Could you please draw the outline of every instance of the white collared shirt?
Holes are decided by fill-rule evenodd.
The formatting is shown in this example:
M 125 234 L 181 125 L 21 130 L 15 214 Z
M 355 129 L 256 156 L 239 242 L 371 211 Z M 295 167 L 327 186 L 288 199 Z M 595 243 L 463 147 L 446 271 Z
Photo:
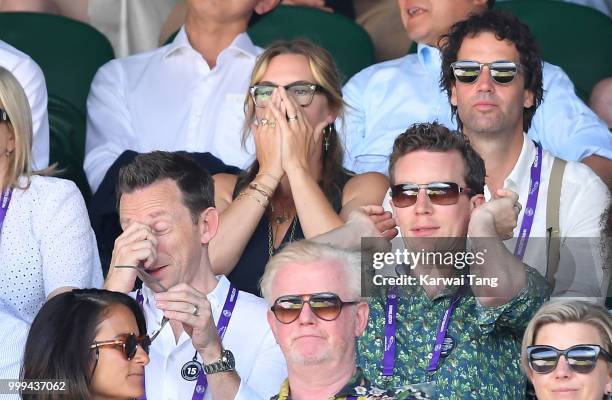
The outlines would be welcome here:
M 32 149 L 33 165 L 34 169 L 43 169 L 47 167 L 49 163 L 50 142 L 49 135 L 49 125 L 47 107 L 48 98 L 45 80 L 42 70 L 31 57 L 6 43 L 0 40 L 0 65 L 12 73 L 22 86 L 26 94 L 32 113 L 33 135 Z
M 203 58 L 190 44 L 183 27 L 172 43 L 153 51 L 111 61 L 100 68 L 93 81 L 87 103 L 88 110 L 86 148 L 84 166 L 92 191 L 96 191 L 112 163 L 126 150 L 149 152 L 155 150 L 201 152 L 210 152 L 227 164 L 245 168 L 252 162 L 255 153 L 252 138 L 247 143 L 247 150 L 242 149 L 240 137 L 244 121 L 244 102 L 256 57 L 262 50 L 254 45 L 246 33 L 239 34 L 229 47 L 225 48 L 218 56 L 216 65 L 212 70 Z
M 602 229 L 602 214 L 606 209 L 610 198 L 607 187 L 599 177 L 586 165 L 575 162 L 568 162 L 563 175 L 560 200 L 559 221 L 561 242 L 559 267 L 555 279 L 554 297 L 588 297 L 601 303 L 605 300 L 609 279 L 609 270 L 604 262 L 601 245 Z M 548 189 L 554 156 L 544 149 L 543 154 L 540 188 L 529 241 L 524 255 L 523 262 L 539 271 L 542 275 L 546 277 L 548 236 L 546 222 L 546 213 L 548 197 Z M 534 142 L 524 135 L 521 153 L 513 169 L 504 182 L 504 186 L 518 193 L 522 207 L 514 233 L 514 238 L 518 237 L 526 206 L 530 182 L 530 170 L 537 151 Z M 386 210 L 392 211 L 389 192 L 382 203 Z M 514 252 L 516 239 L 503 242 L 510 252 Z M 485 200 L 490 201 L 492 196 L 485 185 Z M 393 242 L 399 249 L 403 248 L 402 240 Z
M 233 353 L 236 363 L 236 370 L 240 378 L 240 387 L 235 399 L 247 400 L 268 399 L 277 393 L 278 388 L 287 376 L 286 364 L 282 353 L 273 336 L 268 324 L 266 315 L 268 307 L 264 300 L 249 293 L 240 291 L 239 295 L 223 340 L 223 347 Z M 150 361 L 145 370 L 146 393 L 148 400 L 184 400 L 192 397 L 196 382 L 184 380 L 181 376 L 181 369 L 184 364 L 194 358 L 195 350 L 187 333 L 183 331 L 177 343 L 168 323 L 152 344 L 150 351 Z M 143 308 L 147 324 L 147 330 L 150 335 L 159 328 L 163 317 L 163 312 L 155 307 L 154 293 L 145 286 L 143 290 Z M 216 276 L 220 283 L 206 296 L 211 305 L 214 322 L 217 324 L 230 286 L 229 280 L 224 276 Z M 211 400 L 210 389 L 203 399 Z M 136 292 L 129 294 L 135 298 Z M 197 361 L 202 362 L 200 355 Z
M 456 121 L 452 118 L 450 104 L 446 93 L 439 86 L 441 71 L 441 57 L 438 49 L 419 43 L 417 54 L 409 54 L 401 58 L 372 65 L 353 76 L 343 88 L 343 97 L 348 105 L 342 130 L 346 136 L 344 166 L 357 173 L 376 171 L 387 174 L 388 159 L 374 164 L 363 162 L 371 155 L 388 157 L 391 152 L 395 138 L 415 123 L 436 121 L 451 129 L 456 129 Z M 576 96 L 572 82 L 562 69 L 548 63 L 543 63 L 543 76 L 544 98 L 542 103 L 537 109 L 528 133 L 529 137 L 541 143 L 543 147 L 562 159 L 577 161 L 593 154 L 612 159 L 612 137 L 606 125 Z

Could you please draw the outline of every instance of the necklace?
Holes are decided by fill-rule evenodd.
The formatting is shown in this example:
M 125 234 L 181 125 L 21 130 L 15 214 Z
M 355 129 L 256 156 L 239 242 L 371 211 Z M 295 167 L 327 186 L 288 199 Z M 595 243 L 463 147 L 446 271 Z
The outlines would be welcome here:
M 275 208 L 273 203 L 271 201 L 271 212 L 272 220 L 276 225 L 280 225 L 290 220 L 290 214 L 287 209 L 283 208 L 281 214 L 279 215 L 275 215 Z
M 268 222 L 268 243 L 269 257 L 272 257 L 274 253 L 274 242 L 272 232 L 272 226 L 270 222 Z M 293 242 L 296 224 L 297 224 L 297 216 L 293 218 L 293 221 L 291 225 L 291 230 L 289 239 L 289 243 Z M 278 231 L 278 227 L 277 225 L 277 229 Z

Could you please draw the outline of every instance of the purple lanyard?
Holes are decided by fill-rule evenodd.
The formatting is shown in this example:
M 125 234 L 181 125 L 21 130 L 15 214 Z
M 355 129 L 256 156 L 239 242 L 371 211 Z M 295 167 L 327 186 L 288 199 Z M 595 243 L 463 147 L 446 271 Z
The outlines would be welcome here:
M 395 364 L 396 326 L 396 320 L 398 289 L 396 285 L 388 290 L 385 310 L 385 337 L 382 375 L 386 377 L 392 377 Z M 442 345 L 444 341 L 452 315 L 456 306 L 461 298 L 461 292 L 452 298 L 449 307 L 445 312 L 436 336 L 436 340 L 429 366 L 427 370 L 430 373 L 437 370 L 442 349 Z
M 7 213 L 8 211 L 9 204 L 11 200 L 12 194 L 12 188 L 8 188 L 2 195 L 0 202 L 0 232 L 1 234 L 3 224 Z
M 530 234 L 531 228 L 533 223 L 538 197 L 541 176 L 542 154 L 542 148 L 539 144 L 534 142 L 537 148 L 537 155 L 532 164 L 528 197 L 517 241 L 514 252 L 514 255 L 521 260 L 523 260 Z
M 235 286 L 230 281 L 230 286 L 217 326 L 217 331 L 219 336 L 222 341 L 227 330 L 239 293 Z M 192 400 L 203 400 L 208 384 L 206 376 L 202 368 L 198 376 L 195 388 L 192 396 Z M 137 292 L 137 300 L 142 307 L 144 299 L 140 288 Z M 138 400 L 146 400 L 146 394 L 142 397 Z

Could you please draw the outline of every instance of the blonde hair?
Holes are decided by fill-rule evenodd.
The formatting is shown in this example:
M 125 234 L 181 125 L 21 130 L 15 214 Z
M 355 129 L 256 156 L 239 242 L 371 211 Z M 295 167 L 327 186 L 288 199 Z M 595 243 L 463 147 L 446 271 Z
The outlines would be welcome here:
M 19 183 L 19 178 L 24 175 L 27 179 L 25 188 L 29 187 L 30 177 L 35 174 L 50 174 L 53 170 L 53 168 L 37 171 L 32 170 L 32 148 L 33 132 L 32 115 L 28 100 L 24 90 L 21 85 L 12 73 L 3 67 L 0 67 L 0 103 L 8 115 L 9 119 L 6 123 L 14 137 L 15 147 L 14 151 L 8 156 L 9 160 L 9 167 L 5 174 L 6 186 L 17 187 Z M 0 158 L 6 155 L 0 154 Z
M 603 345 L 603 349 L 612 354 L 612 318 L 609 313 L 604 307 L 584 301 L 574 300 L 554 300 L 544 304 L 533 317 L 529 323 L 526 329 L 523 337 L 521 355 L 521 364 L 524 371 L 528 374 L 529 367 L 527 357 L 527 347 L 533 344 L 537 336 L 539 329 L 550 323 L 582 323 L 587 324 L 595 328 L 599 332 Z
M 324 262 L 330 269 L 339 267 L 344 269 L 345 275 L 345 281 L 343 285 L 348 288 L 351 298 L 344 301 L 361 301 L 361 265 L 359 252 L 349 251 L 336 248 L 329 245 L 315 242 L 308 240 L 303 240 L 293 243 L 287 246 L 268 261 L 263 275 L 260 282 L 261 293 L 270 306 L 276 300 L 272 298 L 272 287 L 276 274 L 283 268 L 290 264 L 304 265 L 304 268 L 309 268 L 305 265 L 315 262 Z

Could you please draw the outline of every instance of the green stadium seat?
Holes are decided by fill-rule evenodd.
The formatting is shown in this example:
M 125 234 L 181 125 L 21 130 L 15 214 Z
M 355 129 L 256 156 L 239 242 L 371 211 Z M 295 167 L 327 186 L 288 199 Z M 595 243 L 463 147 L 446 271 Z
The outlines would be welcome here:
M 566 72 L 573 82 L 578 96 L 587 101 L 593 87 L 601 79 L 612 76 L 612 19 L 596 10 L 585 6 L 553 0 L 513 0 L 496 2 L 496 8 L 507 10 L 513 13 L 522 21 L 528 25 L 535 36 L 541 48 L 543 59 L 548 62 L 560 66 Z
M 265 48 L 276 40 L 288 40 L 298 38 L 305 38 L 326 49 L 332 54 L 345 81 L 364 68 L 374 63 L 374 51 L 372 42 L 367 32 L 360 26 L 352 20 L 339 14 L 325 12 L 311 7 L 287 6 L 280 5 L 273 11 L 263 16 L 249 28 L 248 32 L 254 43 L 259 46 Z

